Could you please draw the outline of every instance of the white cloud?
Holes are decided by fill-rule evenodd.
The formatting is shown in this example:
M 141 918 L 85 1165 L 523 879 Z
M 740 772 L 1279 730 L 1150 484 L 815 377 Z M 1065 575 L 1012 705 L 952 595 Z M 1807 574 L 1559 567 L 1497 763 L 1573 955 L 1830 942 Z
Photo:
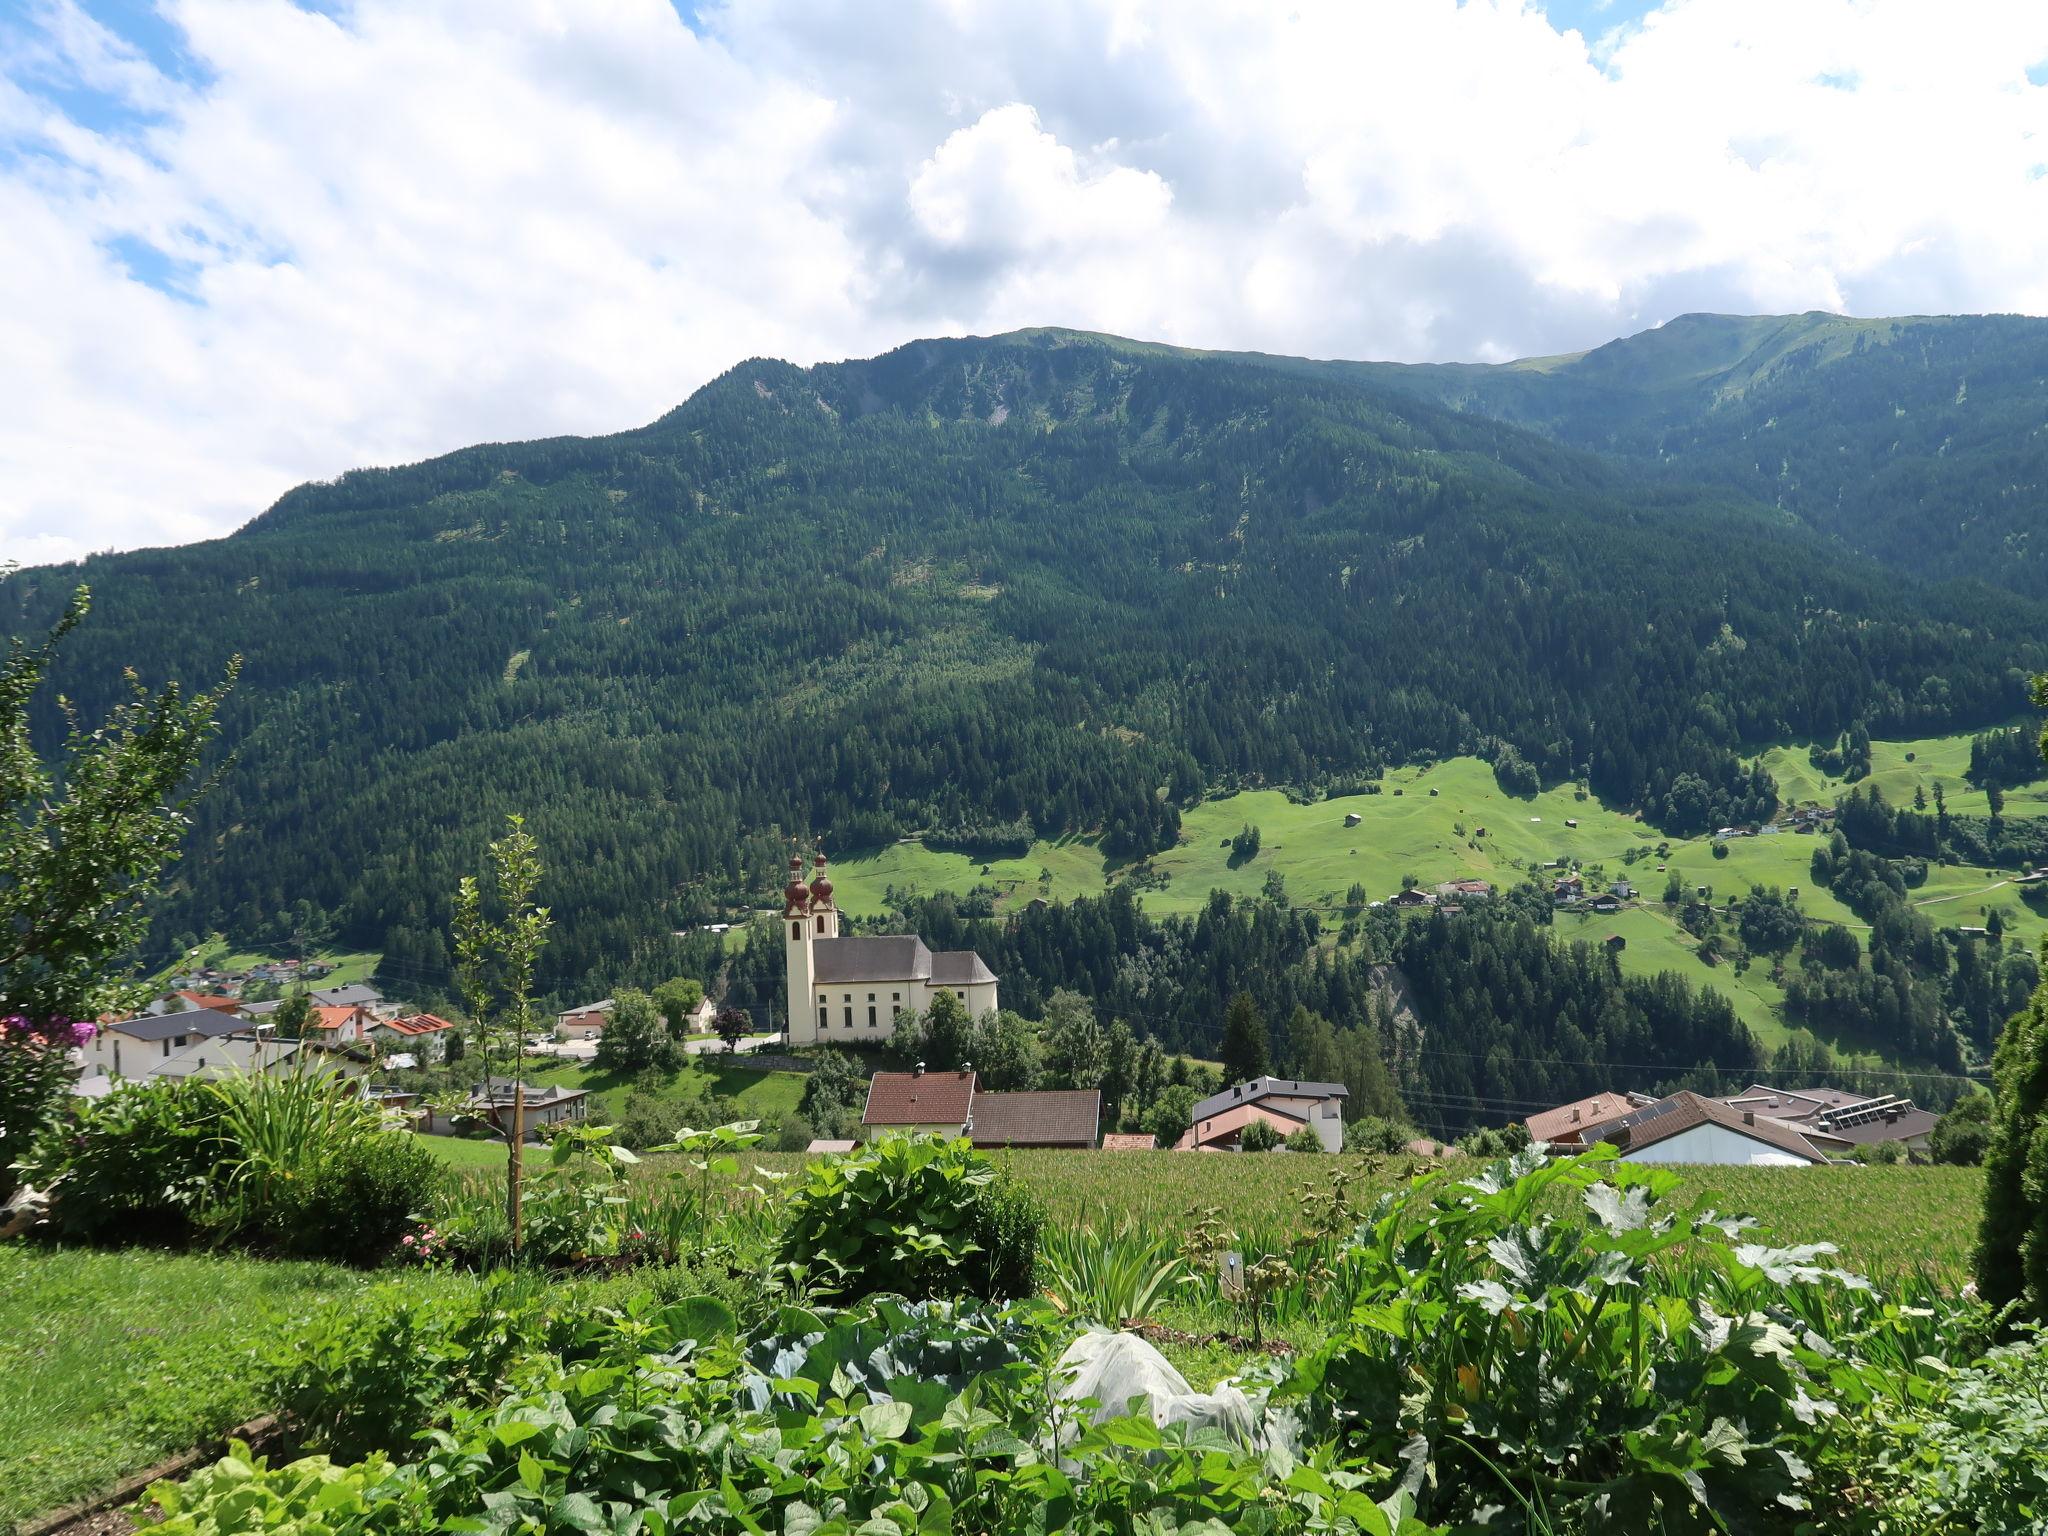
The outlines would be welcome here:
M 25 559 L 197 537 L 235 527 L 296 481 L 492 439 L 615 429 L 649 419 L 748 354 L 807 360 L 875 352 L 917 335 L 1066 323 L 1194 344 L 1355 356 L 1496 358 L 1582 347 L 1690 309 L 2048 310 L 2048 90 L 2028 81 L 2048 55 L 2048 5 L 2022 0 L 1680 0 L 1591 40 L 1515 0 L 1302 0 L 1291 8 L 1227 0 L 902 0 L 885 14 L 851 0 L 728 0 L 692 31 L 663 0 L 355 0 L 330 18 L 279 0 L 162 0 L 184 58 L 174 71 L 67 0 L 53 0 L 0 39 L 0 557 Z

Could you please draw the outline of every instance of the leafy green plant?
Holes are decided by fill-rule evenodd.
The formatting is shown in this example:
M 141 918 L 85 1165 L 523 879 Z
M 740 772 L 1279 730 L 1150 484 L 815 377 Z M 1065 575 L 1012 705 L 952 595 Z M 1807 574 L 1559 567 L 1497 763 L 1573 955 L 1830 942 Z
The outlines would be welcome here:
M 917 1299 L 963 1293 L 1014 1292 L 1031 1284 L 1038 1218 L 1026 1195 L 998 1196 L 995 1164 L 964 1139 L 946 1140 L 929 1136 L 889 1136 L 837 1158 L 811 1162 L 790 1203 L 779 1256 L 817 1286 L 848 1300 L 881 1291 Z M 1008 1244 L 1010 1256 L 988 1255 L 983 1236 Z M 1010 1200 L 1010 1216 L 999 1221 L 999 1199 Z M 1019 1251 L 1028 1240 L 1033 1252 L 1025 1262 Z
M 1240 1133 L 1239 1149 L 1244 1152 L 1263 1152 L 1275 1150 L 1283 1145 L 1284 1138 L 1279 1128 L 1268 1121 L 1255 1118 L 1245 1125 Z
M 1191 1279 L 1188 1263 L 1168 1235 L 1145 1236 L 1126 1223 L 1105 1234 L 1079 1225 L 1046 1228 L 1042 1241 L 1043 1279 L 1047 1293 L 1067 1312 L 1116 1328 L 1151 1316 L 1165 1299 Z

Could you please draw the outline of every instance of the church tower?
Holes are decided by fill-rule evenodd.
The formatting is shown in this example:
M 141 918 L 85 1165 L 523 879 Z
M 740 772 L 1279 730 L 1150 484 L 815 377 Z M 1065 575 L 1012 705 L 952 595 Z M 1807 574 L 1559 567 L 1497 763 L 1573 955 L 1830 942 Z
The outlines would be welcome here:
M 787 1038 L 791 1044 L 814 1043 L 817 1037 L 815 1010 L 813 1001 L 815 968 L 809 892 L 803 881 L 803 863 L 799 856 L 791 856 L 784 898 L 783 924 L 785 929 Z
M 827 860 L 822 851 L 815 856 L 815 874 L 808 890 L 813 939 L 839 938 L 839 913 L 833 901 L 834 888 L 826 872 Z

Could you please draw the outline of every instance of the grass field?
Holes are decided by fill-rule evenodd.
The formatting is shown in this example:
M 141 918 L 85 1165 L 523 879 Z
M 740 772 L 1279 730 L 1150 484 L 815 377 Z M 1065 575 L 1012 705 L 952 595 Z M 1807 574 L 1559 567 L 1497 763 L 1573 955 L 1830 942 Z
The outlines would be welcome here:
M 1465 758 L 1387 773 L 1380 794 L 1296 804 L 1279 791 L 1248 791 L 1202 804 L 1185 813 L 1181 843 L 1149 861 L 1167 882 L 1140 895 L 1155 914 L 1196 912 L 1214 889 L 1255 897 L 1277 873 L 1292 904 L 1336 916 L 1355 882 L 1375 901 L 1390 897 L 1410 875 L 1426 887 L 1461 877 L 1515 884 L 1535 865 L 1576 859 L 1592 882 L 1626 876 L 1646 898 L 1616 914 L 1559 918 L 1560 935 L 1597 942 L 1614 933 L 1626 939 L 1619 963 L 1631 975 L 1673 970 L 1726 996 L 1747 1025 L 1769 1045 L 1781 1044 L 1790 1034 L 1782 1013 L 1783 992 L 1760 966 L 1738 976 L 1726 962 L 1710 967 L 1657 899 L 1674 871 L 1687 890 L 1707 885 L 1717 906 L 1761 886 L 1793 891 L 1809 918 L 1862 929 L 1858 917 L 1810 877 L 1815 835 L 1791 833 L 1729 840 L 1725 857 L 1714 858 L 1712 837 L 1666 840 L 1638 820 L 1560 786 L 1526 799 L 1504 795 L 1486 763 Z M 1091 842 L 1071 838 L 1037 845 L 1023 858 L 982 862 L 908 842 L 836 862 L 834 881 L 846 910 L 867 915 L 887 911 L 890 895 L 994 887 L 1001 906 L 1040 896 L 1060 900 L 1098 893 L 1120 873 Z M 1992 908 L 2000 909 L 2011 941 L 2034 948 L 2048 932 L 2048 920 L 2020 903 L 2008 871 L 1939 866 L 1912 896 L 1937 926 L 1982 926 Z M 1957 813 L 1985 813 L 1984 795 L 1963 783 L 1970 738 L 1966 735 L 1873 744 L 1873 780 L 1898 804 L 1940 779 Z M 1803 747 L 1785 746 L 1763 754 L 1787 802 L 1830 801 L 1849 786 L 1814 770 Z M 2048 779 L 2008 794 L 2008 816 L 2048 815 Z M 1232 859 L 1228 840 L 1248 823 L 1261 828 L 1261 851 L 1247 862 Z M 1830 1040 L 1839 1056 L 1865 1055 L 1861 1041 Z
M 272 1262 L 218 1255 L 48 1250 L 11 1243 L 0 1249 L 0 1528 L 77 1497 L 270 1409 L 268 1352 L 298 1316 L 328 1295 L 370 1283 L 362 1274 L 328 1265 Z

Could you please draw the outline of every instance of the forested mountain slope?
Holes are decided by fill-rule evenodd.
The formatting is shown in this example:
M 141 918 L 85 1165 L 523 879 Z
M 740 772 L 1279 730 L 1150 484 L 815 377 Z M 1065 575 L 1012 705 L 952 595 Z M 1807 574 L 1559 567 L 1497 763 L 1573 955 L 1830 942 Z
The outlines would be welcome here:
M 1779 317 L 1688 316 L 1576 357 L 1534 360 L 1500 367 L 1355 365 L 1354 374 L 1464 410 L 1533 427 L 1563 442 L 1627 457 L 1638 471 L 1669 479 L 1719 483 L 1786 510 L 1896 569 L 1936 578 L 1980 578 L 2038 598 L 2048 594 L 2048 320 L 2017 316 L 1917 317 L 1869 320 L 1814 313 Z
M 216 927 L 248 936 L 300 901 L 330 913 L 348 940 L 409 945 L 444 923 L 446 896 L 508 810 L 527 811 L 551 862 L 551 988 L 618 973 L 715 893 L 752 892 L 772 876 L 776 837 L 805 830 L 844 848 L 911 830 L 1089 832 L 1130 853 L 1170 843 L 1181 806 L 1222 778 L 1320 784 L 1418 754 L 1478 751 L 1514 774 L 1587 772 L 1596 790 L 1680 832 L 1768 809 L 1770 785 L 1737 763 L 1738 749 L 1787 736 L 1942 731 L 2004 718 L 2021 706 L 2023 671 L 2048 664 L 2041 608 L 1982 588 L 1925 589 L 1847 550 L 1788 510 L 1400 393 L 1377 370 L 1191 355 L 1059 331 L 914 344 L 872 361 L 817 367 L 746 363 L 649 427 L 609 437 L 495 445 L 298 489 L 230 539 L 18 573 L 0 584 L 0 625 L 22 632 L 47 623 L 75 582 L 91 582 L 98 606 L 65 655 L 60 684 L 88 713 L 105 707 L 124 667 L 199 681 L 238 651 L 249 660 L 224 733 L 239 759 L 208 803 L 161 932 L 165 943 Z

